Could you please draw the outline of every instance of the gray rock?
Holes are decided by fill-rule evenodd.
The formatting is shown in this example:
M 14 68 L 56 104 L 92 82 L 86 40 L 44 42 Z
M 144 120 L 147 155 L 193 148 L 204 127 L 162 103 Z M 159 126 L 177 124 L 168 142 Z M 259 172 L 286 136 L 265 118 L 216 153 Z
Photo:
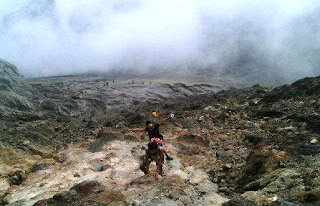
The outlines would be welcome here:
M 82 182 L 72 187 L 70 190 L 74 190 L 80 195 L 86 195 L 101 191 L 103 191 L 104 190 L 102 184 L 96 181 L 92 181 L 88 180 L 83 182 Z
M 109 167 L 102 162 L 99 162 L 95 164 L 93 168 L 93 170 L 99 172 L 104 171 Z
M 76 191 L 74 190 L 70 190 L 68 191 L 64 191 L 53 196 L 53 199 L 59 201 L 63 202 L 67 201 L 71 201 L 77 199 L 78 197 L 78 195 Z
M 0 197 L 4 195 L 9 187 L 10 187 L 10 185 L 6 179 L 2 178 L 0 180 Z
M 304 142 L 300 144 L 296 147 L 295 151 L 297 154 L 308 155 L 316 155 L 320 153 L 320 144 L 312 144 L 308 142 Z
M 241 196 L 236 196 L 234 197 L 230 200 L 227 202 L 221 205 L 226 206 L 254 206 L 254 204 L 241 198 Z
M 100 139 L 98 139 L 94 142 L 89 145 L 88 146 L 88 150 L 92 152 L 98 152 L 102 150 L 104 144 L 106 144 L 106 143 L 117 139 L 117 137 L 116 135 L 111 133 L 107 133 L 99 132 L 98 137 Z
M 216 157 L 221 158 L 226 157 L 226 152 L 223 150 L 218 150 L 216 153 Z
M 31 168 L 31 172 L 35 172 L 45 169 L 47 166 L 45 163 L 41 162 L 36 164 Z
M 182 196 L 178 199 L 185 205 L 192 205 L 192 199 L 190 197 L 186 196 Z
M 263 137 L 259 136 L 251 135 L 249 135 L 245 137 L 244 141 L 249 141 L 247 142 L 251 143 L 255 145 L 262 141 L 263 139 Z
M 285 201 L 281 203 L 280 206 L 298 206 L 300 205 L 290 202 Z
M 98 125 L 98 121 L 96 119 L 92 118 L 92 119 L 88 121 L 87 126 L 88 128 L 92 129 L 97 127 Z
M 7 206 L 25 206 L 26 204 L 26 200 L 21 200 L 8 204 L 5 205 Z
M 179 169 L 183 168 L 183 166 L 181 162 L 176 158 L 172 159 L 174 160 L 168 161 L 167 162 L 167 163 L 169 166 L 171 170 L 181 170 Z
M 9 181 L 10 185 L 20 185 L 27 177 L 26 173 L 23 169 L 19 168 L 17 168 L 13 170 L 9 175 Z

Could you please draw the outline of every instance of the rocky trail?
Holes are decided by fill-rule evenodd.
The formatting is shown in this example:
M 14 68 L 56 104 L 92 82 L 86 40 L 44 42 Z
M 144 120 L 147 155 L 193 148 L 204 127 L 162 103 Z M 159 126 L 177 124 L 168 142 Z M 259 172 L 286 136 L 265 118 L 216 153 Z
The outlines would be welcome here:
M 227 206 L 244 205 L 279 206 L 320 205 L 320 133 L 320 77 L 302 79 L 291 84 L 274 88 L 257 85 L 242 89 L 231 88 L 230 80 L 212 79 L 206 82 L 192 83 L 153 78 L 130 78 L 96 75 L 60 77 L 26 80 L 19 74 L 14 66 L 1 61 L 0 98 L 0 205 L 18 206 L 23 205 L 187 205 L 222 205 Z M 138 133 L 129 132 L 128 128 L 143 127 L 146 120 L 152 120 L 156 122 L 169 117 L 173 113 L 175 118 L 168 118 L 160 129 L 164 136 L 166 146 L 174 157 L 173 161 L 165 161 L 163 177 L 153 172 L 147 176 L 139 169 L 140 157 L 144 152 L 147 141 L 146 137 Z M 163 115 L 157 118 L 150 117 L 151 110 L 160 110 Z M 150 171 L 155 171 L 154 162 Z
M 18 187 L 11 187 L 6 196 L 4 201 L 15 203 L 9 205 L 45 205 L 46 201 L 50 205 L 61 205 L 76 204 L 77 193 L 69 189 L 78 184 L 82 188 L 89 191 L 82 191 L 88 195 L 99 195 L 99 192 L 92 192 L 86 187 L 91 184 L 96 184 L 106 191 L 115 193 L 122 198 L 113 200 L 111 199 L 82 198 L 80 205 L 88 204 L 95 204 L 99 205 L 115 203 L 117 205 L 125 205 L 129 204 L 142 205 L 220 205 L 229 200 L 217 194 L 218 189 L 217 185 L 211 182 L 209 176 L 205 171 L 191 167 L 184 167 L 179 158 L 174 155 L 174 160 L 165 162 L 164 169 L 165 176 L 160 176 L 155 172 L 155 165 L 151 164 L 151 174 L 145 176 L 139 168 L 140 163 L 139 158 L 143 153 L 142 146 L 144 142 L 138 142 L 114 140 L 113 141 L 102 144 L 99 152 L 91 152 L 87 149 L 94 143 L 79 143 L 71 146 L 62 152 L 66 158 L 62 164 L 55 164 L 49 165 L 50 160 L 48 159 L 37 164 L 37 169 Z M 60 193 L 60 191 L 70 191 Z

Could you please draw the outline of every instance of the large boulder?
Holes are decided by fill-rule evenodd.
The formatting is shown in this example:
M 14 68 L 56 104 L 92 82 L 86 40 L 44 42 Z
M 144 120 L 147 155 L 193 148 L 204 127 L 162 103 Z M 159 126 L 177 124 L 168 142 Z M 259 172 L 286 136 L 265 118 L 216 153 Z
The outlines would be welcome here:
M 70 206 L 89 205 L 112 205 L 127 206 L 128 204 L 125 196 L 122 192 L 114 190 L 107 190 L 107 188 L 100 183 L 96 181 L 88 180 L 77 184 L 67 191 L 63 191 L 54 195 L 52 198 L 45 200 L 41 200 L 35 203 L 34 206 L 46 206 L 44 205 L 53 206 L 67 206 L 72 205 Z

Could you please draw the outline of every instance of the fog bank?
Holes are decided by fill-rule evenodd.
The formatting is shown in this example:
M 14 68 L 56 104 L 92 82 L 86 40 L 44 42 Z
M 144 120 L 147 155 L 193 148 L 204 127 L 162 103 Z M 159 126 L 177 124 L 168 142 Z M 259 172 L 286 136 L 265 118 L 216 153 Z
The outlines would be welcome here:
M 209 0 L 155 0 L 151 1 L 143 0 L 93 0 L 89 1 L 81 0 L 74 1 L 52 0 L 18 0 L 14 1 L 0 0 L 0 57 L 16 65 L 24 75 L 31 77 L 114 71 L 128 71 L 142 74 L 148 72 L 177 70 L 182 71 L 212 72 L 244 76 L 255 74 L 259 77 L 266 78 L 294 79 L 309 76 L 320 75 L 320 2 L 311 0 L 306 2 L 301 0 L 290 1 L 270 0 L 266 3 L 249 0 L 233 0 L 229 1 Z

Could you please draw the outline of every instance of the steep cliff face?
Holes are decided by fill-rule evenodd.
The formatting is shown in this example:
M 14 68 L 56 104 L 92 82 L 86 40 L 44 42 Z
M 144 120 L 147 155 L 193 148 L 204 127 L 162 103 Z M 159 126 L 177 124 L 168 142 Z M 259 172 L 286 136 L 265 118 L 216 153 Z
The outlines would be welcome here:
M 32 103 L 29 101 L 35 93 L 32 87 L 18 71 L 15 66 L 1 59 L 0 60 L 0 116 L 6 116 L 14 111 L 14 110 L 23 111 L 32 109 L 33 107 Z

